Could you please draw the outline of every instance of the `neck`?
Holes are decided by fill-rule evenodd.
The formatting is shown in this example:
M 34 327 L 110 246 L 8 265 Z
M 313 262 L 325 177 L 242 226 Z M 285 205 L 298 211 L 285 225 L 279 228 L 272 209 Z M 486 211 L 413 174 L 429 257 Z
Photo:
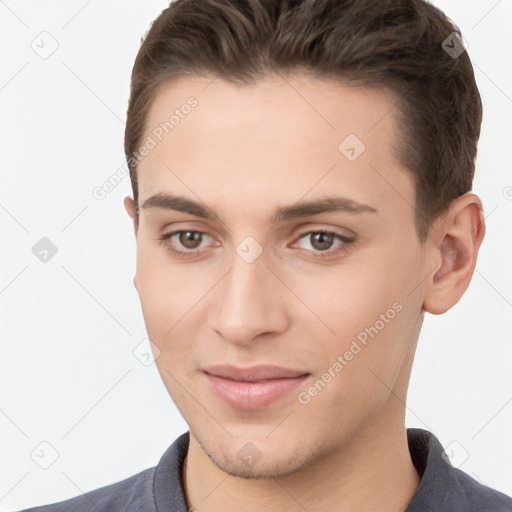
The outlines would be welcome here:
M 204 452 L 194 436 L 190 434 L 189 449 L 183 474 L 188 506 L 203 512 L 221 511 L 228 512 L 243 510 L 247 512 L 266 510 L 277 510 L 285 512 L 297 512 L 306 510 L 352 512 L 363 510 L 370 512 L 404 512 L 419 486 L 420 478 L 410 457 L 404 420 L 403 402 L 401 414 L 397 416 L 398 399 L 391 397 L 394 407 L 385 407 L 381 414 L 340 446 L 334 448 L 328 456 L 290 475 L 273 479 L 245 479 L 229 475 L 217 467 Z

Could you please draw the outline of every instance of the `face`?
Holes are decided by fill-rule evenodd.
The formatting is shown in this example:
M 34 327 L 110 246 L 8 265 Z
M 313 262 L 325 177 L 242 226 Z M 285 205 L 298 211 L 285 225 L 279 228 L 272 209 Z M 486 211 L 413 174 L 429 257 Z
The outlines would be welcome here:
M 269 78 L 249 86 L 235 86 L 217 79 L 184 79 L 162 88 L 153 103 L 143 139 L 148 149 L 139 165 L 139 224 L 137 234 L 137 267 L 135 280 L 149 337 L 158 349 L 156 362 L 161 378 L 197 441 L 220 469 L 243 477 L 282 476 L 304 468 L 348 445 L 349 440 L 401 424 L 412 357 L 422 321 L 422 280 L 429 272 L 414 226 L 414 184 L 408 171 L 399 164 L 394 149 L 397 134 L 391 99 L 384 91 L 368 91 L 298 75 L 286 78 Z

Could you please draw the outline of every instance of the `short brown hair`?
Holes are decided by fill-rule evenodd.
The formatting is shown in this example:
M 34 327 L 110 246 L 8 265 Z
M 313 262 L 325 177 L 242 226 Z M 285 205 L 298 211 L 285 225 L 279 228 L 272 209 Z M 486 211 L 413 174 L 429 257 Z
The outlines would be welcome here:
M 348 84 L 385 88 L 396 98 L 396 113 L 400 134 L 397 146 L 399 160 L 412 173 L 415 189 L 416 227 L 420 241 L 426 241 L 432 221 L 447 210 L 452 200 L 471 190 L 482 115 L 482 106 L 471 63 L 466 51 L 457 56 L 445 51 L 447 39 L 454 47 L 453 32 L 461 36 L 459 28 L 440 10 L 424 0 L 174 0 L 156 19 L 144 37 L 133 67 L 125 136 L 125 149 L 134 195 L 136 229 L 138 225 L 137 161 L 133 156 L 141 142 L 146 120 L 159 86 L 171 79 L 195 75 L 219 77 L 232 83 L 253 83 L 275 72 L 307 72 L 316 78 L 333 79 Z

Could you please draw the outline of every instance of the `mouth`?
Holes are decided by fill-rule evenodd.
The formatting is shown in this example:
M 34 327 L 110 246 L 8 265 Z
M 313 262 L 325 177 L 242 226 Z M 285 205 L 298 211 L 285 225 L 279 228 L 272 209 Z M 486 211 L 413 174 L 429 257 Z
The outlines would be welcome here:
M 248 410 L 256 410 L 266 407 L 287 395 L 310 377 L 310 372 L 275 366 L 262 365 L 245 368 L 241 368 L 228 365 L 219 365 L 210 367 L 203 371 L 205 375 L 209 389 L 218 399 L 234 408 Z

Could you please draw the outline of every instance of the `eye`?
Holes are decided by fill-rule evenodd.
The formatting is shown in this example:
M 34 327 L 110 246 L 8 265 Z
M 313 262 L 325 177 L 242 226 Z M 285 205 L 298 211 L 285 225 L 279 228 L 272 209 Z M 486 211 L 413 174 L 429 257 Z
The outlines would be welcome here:
M 159 239 L 165 246 L 167 250 L 179 257 L 191 256 L 199 253 L 198 249 L 202 248 L 206 244 L 202 244 L 206 238 L 212 238 L 204 232 L 191 230 L 178 230 L 168 233 L 162 234 Z M 182 251 L 181 248 L 187 249 Z
M 327 231 L 310 231 L 299 236 L 299 241 L 296 245 L 302 248 L 317 254 L 313 254 L 314 257 L 324 257 L 331 256 L 341 251 L 346 250 L 348 245 L 354 242 L 354 239 L 335 232 Z M 304 244 L 299 243 L 303 240 L 307 242 Z M 335 249 L 331 249 L 334 245 Z M 337 240 L 337 245 L 334 244 Z

